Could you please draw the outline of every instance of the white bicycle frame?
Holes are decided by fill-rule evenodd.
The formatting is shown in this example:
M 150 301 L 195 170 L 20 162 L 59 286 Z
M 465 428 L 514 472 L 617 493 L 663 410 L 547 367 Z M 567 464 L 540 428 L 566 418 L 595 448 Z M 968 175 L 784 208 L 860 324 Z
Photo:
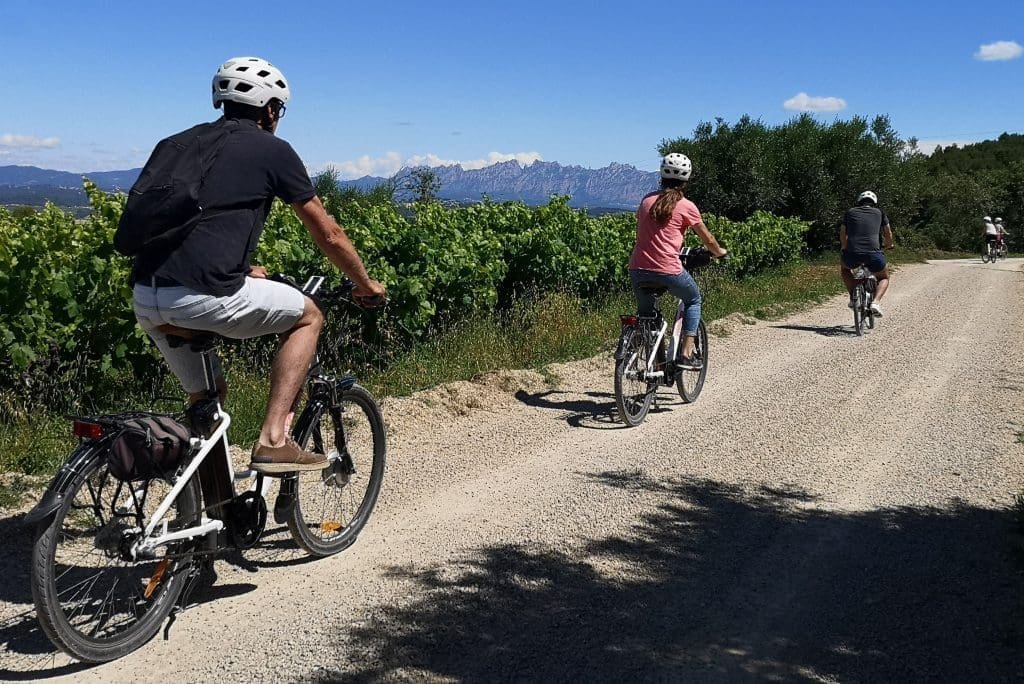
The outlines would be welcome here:
M 665 376 L 664 370 L 655 370 L 658 354 L 663 340 L 668 330 L 668 322 L 663 319 L 662 324 L 653 342 L 650 355 L 645 364 L 645 379 L 658 379 Z M 682 301 L 678 299 L 677 303 L 675 319 L 673 324 L 668 357 L 667 361 L 675 361 L 679 345 L 681 341 L 681 336 L 685 307 Z M 636 372 L 628 371 L 626 377 L 635 377 Z M 625 367 L 632 368 L 632 357 Z
M 218 444 L 222 444 L 225 461 L 224 467 L 233 474 L 233 482 L 250 479 L 256 477 L 256 472 L 250 469 L 234 471 L 229 454 L 227 432 L 231 422 L 231 416 L 219 406 L 219 402 L 213 419 L 221 421 L 208 439 L 192 438 L 193 448 L 198 446 L 198 450 L 178 478 L 147 523 L 140 538 L 131 548 L 131 554 L 134 558 L 174 541 L 189 539 L 220 531 L 225 526 L 222 520 L 209 518 L 204 513 L 198 525 L 171 532 L 167 531 L 169 522 L 165 517 L 177 498 L 196 473 L 203 461 Z M 270 478 L 265 478 L 260 493 L 261 497 L 266 495 L 271 485 Z M 255 489 L 255 481 L 251 487 Z M 234 483 L 232 488 L 234 494 Z

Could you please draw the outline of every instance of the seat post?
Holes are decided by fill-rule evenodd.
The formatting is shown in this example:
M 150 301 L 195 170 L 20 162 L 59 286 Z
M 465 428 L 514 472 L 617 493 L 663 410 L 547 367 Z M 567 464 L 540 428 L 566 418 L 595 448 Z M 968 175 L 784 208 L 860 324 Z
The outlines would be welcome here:
M 216 379 L 213 366 L 213 362 L 211 355 L 213 351 L 212 348 L 206 348 L 201 353 L 203 364 L 206 386 L 206 390 L 207 396 L 211 399 L 217 399 L 219 395 L 216 385 Z

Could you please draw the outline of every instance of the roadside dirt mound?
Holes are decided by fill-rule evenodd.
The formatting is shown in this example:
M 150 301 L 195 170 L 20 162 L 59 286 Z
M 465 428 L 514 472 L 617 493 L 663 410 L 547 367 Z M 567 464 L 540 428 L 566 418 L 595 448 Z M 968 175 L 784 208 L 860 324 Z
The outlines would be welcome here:
M 385 416 L 389 437 L 401 437 L 420 433 L 447 422 L 454 416 L 463 417 L 475 411 L 495 411 L 514 402 L 514 394 L 519 391 L 539 391 L 547 386 L 544 375 L 533 370 L 499 370 L 484 374 L 471 381 L 456 381 L 416 393 L 408 397 L 388 398 L 382 402 L 382 410 Z
M 742 325 L 756 325 L 758 320 L 752 316 L 742 313 L 734 313 L 722 318 L 714 321 L 708 326 L 708 330 L 711 335 L 718 337 L 727 337 L 738 331 Z

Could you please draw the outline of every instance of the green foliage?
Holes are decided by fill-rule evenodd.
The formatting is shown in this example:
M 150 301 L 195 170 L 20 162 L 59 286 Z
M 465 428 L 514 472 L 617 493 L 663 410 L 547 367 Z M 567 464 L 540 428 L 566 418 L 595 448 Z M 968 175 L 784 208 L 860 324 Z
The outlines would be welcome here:
M 1003 133 L 998 139 L 984 141 L 962 147 L 952 145 L 946 148 L 938 147 L 928 160 L 927 171 L 929 175 L 936 176 L 949 174 L 956 175 L 973 174 L 982 171 L 996 171 L 1005 169 L 1024 158 L 1024 134 L 1015 134 Z
M 17 220 L 10 213 L 0 208 L 0 344 L 4 350 L 0 362 L 0 392 L 18 391 L 40 403 L 67 406 L 67 399 L 57 393 L 72 386 L 81 395 L 99 390 L 125 373 L 141 372 L 152 365 L 152 355 L 132 315 L 128 282 L 129 261 L 115 254 L 111 241 L 123 204 L 123 196 L 108 196 L 87 180 L 84 186 L 94 210 L 89 218 L 79 221 L 51 204 L 36 214 Z M 0 397 L 0 416 L 10 411 L 10 402 Z
M 757 211 L 745 222 L 736 222 L 720 216 L 705 215 L 706 224 L 719 241 L 730 250 L 730 257 L 727 263 L 730 270 L 738 276 L 745 276 L 771 268 L 784 265 L 799 258 L 804 246 L 804 237 L 808 229 L 808 223 L 795 219 L 784 219 L 762 211 Z M 690 238 L 692 244 L 696 244 L 694 238 Z
M 327 332 L 340 353 L 350 356 L 361 341 L 376 345 L 353 363 L 381 364 L 381 349 L 397 350 L 453 322 L 511 306 L 515 301 L 553 291 L 580 298 L 627 287 L 626 267 L 635 239 L 635 219 L 631 212 L 593 217 L 568 205 L 568 197 L 556 196 L 542 207 L 486 201 L 472 206 L 449 208 L 435 202 L 417 202 L 411 214 L 379 194 L 336 192 L 324 187 L 324 201 L 362 255 L 370 273 L 386 285 L 390 300 L 384 312 L 337 324 Z M 0 421 L 22 407 L 44 403 L 53 407 L 69 407 L 83 395 L 109 396 L 121 387 L 156 386 L 160 377 L 156 354 L 133 318 L 128 277 L 130 261 L 113 252 L 111 240 L 123 207 L 123 195 L 107 195 L 86 182 L 94 213 L 82 222 L 51 205 L 20 220 L 0 210 L 0 338 L 5 356 L 0 371 Z M 746 223 L 708 216 L 712 230 L 734 251 L 730 269 L 740 276 L 785 263 L 799 254 L 807 224 L 757 211 Z M 300 279 L 323 273 L 335 284 L 342 276 L 325 258 L 290 207 L 276 202 L 271 211 L 253 262 Z M 225 348 L 226 357 L 255 371 L 269 363 L 274 340 L 260 339 Z M 318 178 L 318 184 L 337 184 L 331 174 Z
M 1003 134 L 996 140 L 937 150 L 928 158 L 917 151 L 916 140 L 901 140 L 886 116 L 822 122 L 805 113 L 783 124 L 770 127 L 745 115 L 733 125 L 721 119 L 698 124 L 691 137 L 662 140 L 659 153 L 682 152 L 694 159 L 695 173 L 688 194 L 703 211 L 744 222 L 760 210 L 802 219 L 811 225 L 805 238 L 809 251 L 838 250 L 838 230 L 844 211 L 852 205 L 857 194 L 866 188 L 875 191 L 891 222 L 897 242 L 915 249 L 974 251 L 981 247 L 982 215 L 1003 216 L 1010 231 L 1008 243 L 1011 250 L 1024 249 L 1024 134 Z
M 905 225 L 915 211 L 923 171 L 915 159 L 913 143 L 900 140 L 886 116 L 879 116 L 870 121 L 860 117 L 826 124 L 805 113 L 773 128 L 744 116 L 733 126 L 718 118 L 715 124 L 699 123 L 692 137 L 662 141 L 659 153 L 682 152 L 693 158 L 696 170 L 689 194 L 703 211 L 743 221 L 759 210 L 802 219 L 812 224 L 806 238 L 810 250 L 835 249 L 838 243 L 838 226 L 846 209 L 853 205 L 857 193 L 869 188 L 877 193 L 894 226 Z

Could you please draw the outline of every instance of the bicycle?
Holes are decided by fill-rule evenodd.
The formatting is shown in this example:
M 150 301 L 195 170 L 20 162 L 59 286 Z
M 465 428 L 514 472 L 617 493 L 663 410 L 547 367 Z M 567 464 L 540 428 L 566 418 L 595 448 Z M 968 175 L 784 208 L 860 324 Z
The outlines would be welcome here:
M 985 248 L 982 253 L 982 263 L 988 263 L 990 262 L 995 263 L 999 257 L 1000 247 L 993 241 L 987 241 Z
M 354 543 L 376 504 L 383 477 L 386 447 L 383 418 L 375 399 L 349 375 L 337 378 L 322 373 L 319 348 L 306 375 L 306 403 L 290 434 L 303 447 L 328 456 L 329 466 L 321 470 L 266 475 L 247 469 L 235 472 L 228 454 L 230 416 L 219 404 L 211 355 L 217 335 L 196 331 L 182 331 L 190 336 L 170 336 L 175 344 L 188 344 L 203 356 L 208 398 L 193 405 L 186 414 L 192 431 L 188 455 L 174 470 L 146 479 L 123 481 L 112 476 L 109 465 L 114 442 L 124 431 L 126 414 L 75 417 L 72 430 L 81 442 L 59 470 L 39 503 L 25 518 L 38 525 L 32 555 L 31 586 L 40 626 L 56 647 L 84 662 L 102 662 L 119 658 L 142 646 L 156 633 L 167 616 L 182 611 L 199 576 L 209 572 L 217 555 L 253 547 L 264 532 L 267 520 L 266 496 L 273 476 L 281 481 L 274 509 L 275 521 L 286 524 L 294 540 L 306 553 L 319 558 L 336 554 Z M 320 304 L 341 303 L 358 306 L 351 298 L 351 281 L 330 292 L 321 291 L 324 277 L 314 275 L 300 289 Z M 239 492 L 234 483 L 247 480 L 253 484 Z
M 670 386 L 674 383 L 684 404 L 697 401 L 705 382 L 708 365 L 708 337 L 704 321 L 700 320 L 695 341 L 694 357 L 701 360 L 702 364 L 699 370 L 676 368 L 677 353 L 682 339 L 683 315 L 685 308 L 681 300 L 677 302 L 671 337 L 667 336 L 668 324 L 657 307 L 653 316 L 630 314 L 620 316 L 622 328 L 615 352 L 614 390 L 618 415 L 625 424 L 631 427 L 641 424 L 649 411 L 659 385 Z M 705 248 L 696 249 L 685 247 L 679 254 L 685 269 L 693 275 L 710 263 L 713 255 Z M 658 284 L 642 285 L 657 297 L 665 293 L 666 288 Z
M 851 274 L 855 282 L 853 297 L 853 305 L 854 327 L 857 335 L 862 336 L 865 325 L 868 329 L 873 329 L 875 325 L 875 315 L 872 306 L 877 285 L 877 279 L 864 264 L 860 264 L 856 268 L 851 270 Z

